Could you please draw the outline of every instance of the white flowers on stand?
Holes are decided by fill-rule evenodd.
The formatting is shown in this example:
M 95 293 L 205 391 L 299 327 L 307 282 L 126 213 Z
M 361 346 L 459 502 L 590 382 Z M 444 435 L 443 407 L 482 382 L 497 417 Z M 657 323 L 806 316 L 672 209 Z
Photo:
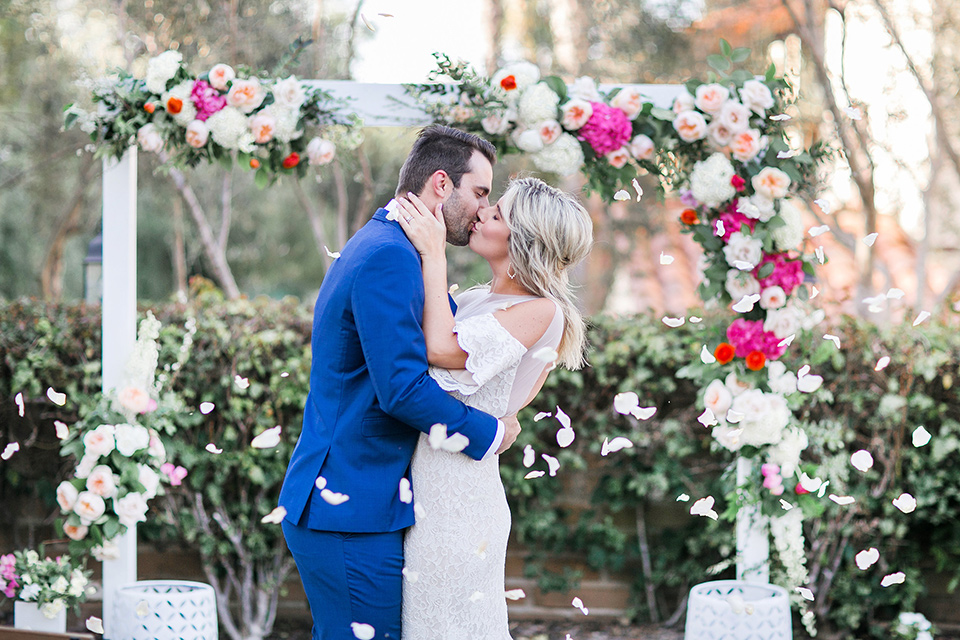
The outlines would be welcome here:
M 690 189 L 694 198 L 707 206 L 716 207 L 736 196 L 736 190 L 731 183 L 731 179 L 735 174 L 734 168 L 727 157 L 720 153 L 714 153 L 708 159 L 696 163 L 690 177 Z

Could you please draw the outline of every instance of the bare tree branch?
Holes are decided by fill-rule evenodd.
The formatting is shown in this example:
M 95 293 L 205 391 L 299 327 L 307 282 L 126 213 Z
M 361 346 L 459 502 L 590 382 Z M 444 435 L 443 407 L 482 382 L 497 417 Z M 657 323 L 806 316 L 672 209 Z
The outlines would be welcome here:
M 81 215 L 93 168 L 102 166 L 101 163 L 82 163 L 72 196 L 60 217 L 58 225 L 50 244 L 41 269 L 41 289 L 45 300 L 59 301 L 62 295 L 63 283 L 63 258 L 64 250 L 67 240 L 78 233 L 81 229 Z
M 227 245 L 232 215 L 232 171 L 226 171 L 222 182 L 221 195 L 221 225 L 217 244 L 221 253 L 225 253 Z
M 299 202 L 307 214 L 318 251 L 323 258 L 324 262 L 325 270 L 329 268 L 332 263 L 332 259 L 327 253 L 326 249 L 329 245 L 329 241 L 323 225 L 323 221 L 320 213 L 311 201 L 305 192 L 302 185 L 298 179 L 294 178 L 292 181 L 293 190 Z
M 332 170 L 336 189 L 337 201 L 337 228 L 338 248 L 342 248 L 346 243 L 348 239 L 348 220 L 349 200 L 347 190 L 346 181 L 340 160 L 336 158 L 332 164 Z

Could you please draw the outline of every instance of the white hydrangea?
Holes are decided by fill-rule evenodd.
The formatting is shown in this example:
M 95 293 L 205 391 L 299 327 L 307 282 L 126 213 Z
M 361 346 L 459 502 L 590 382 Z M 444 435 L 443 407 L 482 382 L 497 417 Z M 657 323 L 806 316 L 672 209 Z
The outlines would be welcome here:
M 521 150 L 528 153 L 535 153 L 541 151 L 544 147 L 544 143 L 538 131 L 534 129 L 518 129 L 513 133 L 512 138 L 517 147 Z
M 151 59 L 148 63 L 145 81 L 147 89 L 151 92 L 157 94 L 162 94 L 166 89 L 167 84 L 176 74 L 180 68 L 182 60 L 182 55 L 176 51 L 167 51 Z
M 534 64 L 527 61 L 518 61 L 507 65 L 496 72 L 491 79 L 491 85 L 497 90 L 505 93 L 508 101 L 514 102 L 520 95 L 526 87 L 538 82 L 540 78 L 540 72 L 538 67 Z M 509 76 L 513 76 L 515 88 L 511 90 L 504 90 L 502 83 Z
M 524 124 L 530 126 L 545 120 L 557 119 L 560 97 L 545 83 L 540 82 L 531 86 L 522 93 L 517 106 L 520 121 Z
M 758 280 L 748 271 L 743 271 L 736 269 L 730 269 L 727 273 L 725 284 L 726 290 L 734 301 L 740 301 L 744 296 L 760 294 L 761 290 Z
M 694 198 L 698 201 L 710 207 L 716 207 L 736 196 L 736 190 L 731 183 L 731 179 L 735 173 L 734 169 L 728 158 L 719 153 L 714 153 L 707 159 L 696 163 L 690 177 L 691 191 Z
M 784 220 L 785 224 L 773 230 L 772 235 L 776 248 L 780 251 L 786 251 L 795 248 L 802 243 L 804 236 L 803 223 L 800 210 L 788 200 L 781 200 L 779 216 Z
M 791 413 L 785 399 L 778 394 L 766 393 L 758 389 L 750 389 L 735 397 L 730 409 L 744 416 L 737 426 L 741 429 L 740 442 L 744 445 L 759 446 L 779 443 L 791 417 Z
M 762 242 L 758 239 L 741 232 L 736 232 L 730 235 L 727 245 L 722 249 L 727 263 L 731 266 L 735 266 L 737 262 L 742 262 L 756 265 L 760 263 L 763 254 L 762 249 Z
M 739 437 L 742 435 L 742 429 L 737 425 L 732 426 L 725 423 L 721 423 L 713 427 L 711 434 L 714 439 L 722 446 L 729 451 L 739 451 L 743 444 Z
M 253 136 L 249 132 L 247 117 L 237 108 L 227 106 L 212 115 L 207 119 L 206 123 L 215 142 L 225 148 L 230 149 L 240 149 L 241 138 L 248 134 L 252 140 Z
M 808 447 L 808 437 L 802 428 L 791 426 L 783 431 L 781 442 L 767 449 L 767 462 L 778 465 L 784 478 L 790 478 L 795 474 L 798 468 L 802 451 Z
M 173 118 L 176 123 L 183 127 L 187 127 L 196 118 L 197 112 L 196 108 L 191 97 L 194 81 L 192 80 L 185 80 L 163 93 L 161 99 L 164 106 L 172 96 L 181 101 L 181 109 L 179 113 L 173 114 Z
M 277 103 L 273 103 L 260 112 L 268 115 L 274 118 L 275 122 L 274 134 L 273 137 L 280 142 L 289 142 L 305 135 L 303 129 L 297 129 L 300 117 L 299 108 L 293 108 L 285 107 Z
M 584 163 L 584 155 L 579 141 L 572 135 L 568 133 L 562 133 L 554 143 L 545 147 L 540 151 L 531 156 L 536 167 L 541 171 L 554 173 L 561 176 L 571 175 L 577 172 Z
M 774 98 L 769 88 L 762 82 L 756 79 L 752 79 L 745 82 L 739 93 L 743 104 L 749 108 L 761 117 L 765 117 L 765 110 L 772 108 L 774 105 Z
M 789 395 L 797 391 L 797 378 L 795 373 L 787 370 L 786 366 L 777 360 L 767 362 L 768 382 L 771 392 L 783 395 Z

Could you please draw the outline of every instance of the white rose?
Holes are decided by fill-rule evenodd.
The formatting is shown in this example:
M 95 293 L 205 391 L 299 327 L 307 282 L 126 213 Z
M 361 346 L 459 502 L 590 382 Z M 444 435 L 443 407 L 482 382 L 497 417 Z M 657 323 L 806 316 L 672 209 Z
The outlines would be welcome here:
M 525 130 L 519 130 L 515 131 L 513 136 L 514 142 L 518 148 L 525 152 L 532 153 L 536 153 L 544 148 L 544 144 L 538 131 L 533 129 L 527 129 Z
M 742 446 L 740 439 L 743 430 L 738 426 L 733 426 L 725 424 L 719 424 L 713 427 L 711 434 L 713 438 L 717 440 L 719 444 L 729 451 L 738 451 Z
M 68 481 L 63 481 L 58 486 L 56 491 L 57 501 L 62 511 L 69 512 L 73 510 L 79 492 L 75 486 Z
M 51 602 L 42 604 L 39 608 L 41 614 L 48 619 L 56 618 L 65 607 L 63 600 L 58 598 Z
M 739 91 L 740 96 L 743 103 L 745 105 L 761 117 L 765 117 L 765 110 L 774 107 L 774 98 L 769 88 L 761 81 L 754 79 L 745 82 L 743 86 Z
M 794 307 L 790 306 L 786 306 L 779 309 L 768 310 L 763 326 L 764 331 L 771 332 L 778 338 L 782 339 L 797 333 L 801 328 L 801 324 L 800 311 Z
M 786 302 L 786 296 L 784 291 L 780 286 L 774 285 L 763 289 L 759 303 L 762 308 L 767 310 L 778 309 L 784 306 Z
M 163 140 L 159 132 L 153 123 L 148 123 L 139 129 L 137 133 L 137 141 L 141 148 L 146 152 L 159 152 L 163 147 Z
M 568 101 L 561 106 L 561 123 L 564 128 L 571 131 L 578 130 L 589 120 L 592 115 L 592 106 L 590 102 L 582 99 L 575 98 Z
M 84 539 L 88 532 L 88 527 L 81 525 L 72 525 L 64 522 L 63 527 L 64 534 L 70 539 L 79 541 Z
M 229 106 L 238 109 L 243 113 L 250 113 L 261 105 L 266 95 L 265 91 L 257 78 L 249 78 L 235 80 L 228 91 L 226 100 Z
M 58 576 L 56 580 L 49 586 L 55 592 L 60 594 L 64 594 L 66 592 L 70 585 L 66 578 L 63 576 Z
M 146 428 L 140 425 L 120 424 L 116 426 L 115 437 L 117 450 L 123 455 L 128 457 L 133 455 L 138 451 L 149 448 L 150 442 L 150 435 Z
M 626 165 L 630 157 L 629 151 L 624 147 L 619 148 L 606 154 L 605 157 L 610 165 L 616 168 L 620 168 Z
M 715 120 L 707 126 L 707 138 L 709 143 L 717 149 L 721 149 L 728 145 L 732 138 L 733 133 L 724 123 L 719 120 Z
M 194 120 L 186 127 L 185 138 L 189 146 L 196 148 L 201 148 L 206 145 L 209 138 L 209 129 L 204 121 Z
M 147 71 L 145 79 L 146 88 L 151 92 L 155 94 L 161 94 L 166 90 L 166 86 L 169 81 L 174 78 L 180 67 L 182 59 L 182 55 L 176 51 L 167 51 L 153 58 L 148 62 Z
M 78 464 L 74 474 L 76 478 L 83 479 L 87 478 L 94 467 L 96 466 L 100 456 L 96 456 L 88 453 L 83 456 Z
M 105 513 L 105 503 L 102 497 L 89 491 L 84 491 L 79 493 L 76 503 L 74 507 L 74 511 L 80 518 L 82 525 L 87 526 L 91 524 Z
M 797 376 L 791 371 L 787 371 L 785 365 L 777 360 L 767 362 L 768 378 L 768 382 L 771 392 L 783 395 L 789 395 L 797 391 Z
M 138 464 L 138 481 L 144 488 L 144 494 L 147 499 L 153 498 L 158 492 L 160 482 L 160 478 L 156 471 L 147 465 L 142 464 Z
M 27 602 L 35 600 L 39 594 L 41 589 L 40 584 L 32 583 L 22 588 L 19 597 L 19 599 Z
M 92 548 L 91 552 L 98 561 L 111 560 L 119 559 L 120 555 L 120 552 L 118 543 L 112 540 L 105 540 L 103 544 Z
M 573 84 L 568 90 L 568 96 L 572 99 L 578 99 L 589 102 L 599 102 L 603 100 L 597 88 L 595 81 L 591 77 L 581 76 L 575 80 Z
M 731 154 L 734 158 L 742 162 L 749 162 L 758 156 L 765 146 L 766 140 L 757 129 L 751 129 L 734 134 L 729 142 L 729 146 Z
M 746 131 L 749 127 L 750 110 L 744 105 L 734 100 L 728 100 L 722 106 L 716 119 L 723 123 L 734 135 Z
M 703 84 L 697 87 L 694 103 L 697 108 L 704 112 L 712 114 L 720 111 L 724 103 L 729 98 L 729 89 L 719 84 L 714 83 L 710 84 Z
M 685 91 L 677 96 L 673 102 L 672 109 L 676 115 L 684 111 L 694 110 L 695 106 L 695 101 L 694 96 Z
M 545 147 L 540 151 L 531 156 L 536 167 L 541 171 L 554 173 L 560 176 L 566 176 L 574 174 L 583 166 L 584 160 L 583 151 L 579 141 L 570 134 L 564 133 L 552 144 Z
M 91 456 L 97 458 L 107 455 L 114 450 L 115 444 L 115 440 L 114 436 L 115 428 L 111 425 L 102 424 L 92 431 L 85 434 L 83 438 L 85 456 Z
M 635 159 L 642 160 L 650 160 L 654 157 L 655 146 L 653 140 L 648 136 L 644 134 L 639 134 L 632 139 L 628 146 L 628 149 Z
M 621 110 L 631 120 L 635 119 L 639 114 L 643 106 L 643 97 L 640 92 L 638 87 L 632 86 L 628 86 L 621 89 L 610 101 L 610 105 Z
M 804 235 L 802 216 L 799 210 L 788 200 L 781 200 L 779 214 L 785 224 L 773 230 L 772 234 L 777 250 L 784 251 L 797 248 L 803 241 Z
M 334 159 L 336 150 L 334 143 L 318 137 L 314 137 L 308 144 L 306 150 L 310 166 L 320 166 L 328 164 Z
M 117 485 L 118 479 L 114 474 L 111 468 L 105 465 L 97 465 L 91 472 L 86 480 L 86 490 L 106 499 L 116 497 L 118 490 Z
M 540 123 L 536 128 L 544 145 L 552 144 L 564 132 L 559 122 L 554 119 L 550 119 Z
M 520 122 L 528 126 L 532 126 L 542 121 L 556 118 L 560 97 L 546 84 L 541 82 L 533 85 L 524 91 L 520 97 L 517 107 Z
M 740 439 L 743 445 L 759 446 L 779 443 L 783 432 L 789 422 L 791 414 L 785 399 L 780 395 L 765 393 L 757 389 L 752 389 L 744 392 L 735 398 L 730 409 L 744 415 L 738 426 L 743 430 Z
M 752 186 L 756 192 L 771 200 L 785 197 L 791 184 L 791 180 L 789 176 L 781 170 L 771 167 L 764 167 L 760 172 L 751 179 Z
M 127 527 L 133 527 L 136 523 L 145 521 L 148 508 L 147 501 L 141 493 L 130 492 L 123 497 L 114 501 L 114 509 L 121 524 Z
M 273 87 L 273 93 L 276 104 L 288 109 L 295 110 L 299 110 L 306 99 L 306 93 L 302 84 L 296 77 L 291 75 L 287 78 L 276 82 Z
M 236 74 L 233 68 L 228 65 L 220 63 L 215 65 L 208 73 L 208 83 L 214 88 L 220 91 L 225 91 L 229 82 L 236 78 Z
M 751 218 L 760 220 L 762 222 L 766 222 L 773 218 L 776 213 L 773 200 L 760 193 L 757 193 L 746 200 L 754 206 L 741 212 Z
M 159 459 L 161 462 L 165 460 L 165 449 L 157 433 L 151 430 L 150 433 L 150 440 L 148 449 L 148 453 L 151 457 Z
M 762 242 L 752 236 L 744 234 L 741 232 L 736 232 L 730 235 L 727 245 L 722 249 L 726 260 L 729 265 L 733 266 L 738 262 L 745 262 L 756 266 L 762 258 Z
M 735 372 L 730 372 L 725 379 L 725 385 L 731 393 L 735 397 L 752 388 L 748 382 L 739 380 Z
M 693 142 L 704 138 L 707 133 L 707 124 L 703 115 L 697 111 L 689 110 L 678 113 L 673 122 L 673 126 L 682 140 L 686 142 Z
M 705 407 L 710 409 L 717 417 L 722 419 L 726 414 L 730 407 L 734 397 L 726 387 L 723 381 L 716 379 L 711 382 L 707 387 L 704 393 L 704 403 Z
M 742 271 L 738 269 L 729 269 L 726 276 L 725 288 L 732 300 L 737 301 L 748 295 L 755 295 L 761 293 L 761 288 L 757 279 L 748 271 Z

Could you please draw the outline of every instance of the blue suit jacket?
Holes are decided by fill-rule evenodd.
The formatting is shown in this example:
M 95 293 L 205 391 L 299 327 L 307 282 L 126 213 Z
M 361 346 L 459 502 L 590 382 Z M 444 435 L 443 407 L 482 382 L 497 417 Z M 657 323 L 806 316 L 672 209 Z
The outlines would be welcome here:
M 287 510 L 286 520 L 318 530 L 348 532 L 384 532 L 397 530 L 414 524 L 413 506 L 399 501 L 400 478 L 409 477 L 411 458 L 421 431 L 428 432 L 434 423 L 446 423 L 448 433 L 460 432 L 470 441 L 463 453 L 477 460 L 483 457 L 494 441 L 498 424 L 492 416 L 468 407 L 448 395 L 429 377 L 422 323 L 424 292 L 419 255 L 396 222 L 386 219 L 387 210 L 381 209 L 345 246 L 325 276 L 314 311 L 310 390 L 305 408 L 302 431 L 288 467 L 278 502 Z M 327 489 L 350 497 L 340 505 L 327 504 L 315 487 L 317 476 L 324 476 Z

